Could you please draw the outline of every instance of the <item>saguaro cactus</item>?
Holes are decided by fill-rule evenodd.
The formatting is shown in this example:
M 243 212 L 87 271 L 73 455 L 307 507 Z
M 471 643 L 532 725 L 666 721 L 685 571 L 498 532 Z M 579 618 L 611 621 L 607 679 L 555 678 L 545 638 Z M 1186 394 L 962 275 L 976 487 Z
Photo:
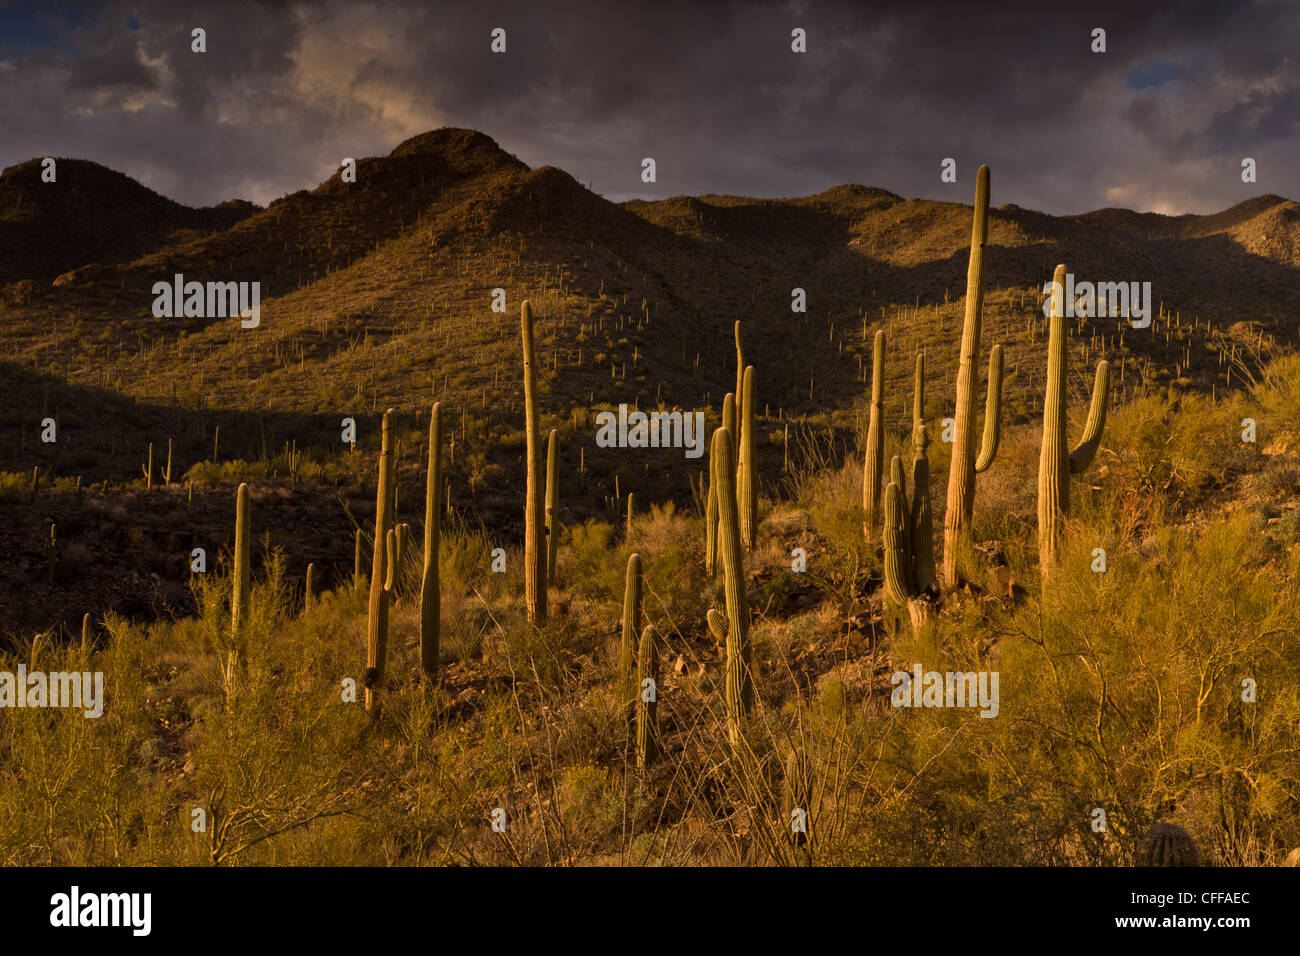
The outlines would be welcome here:
M 659 640 L 657 631 L 653 625 L 647 625 L 641 635 L 638 651 L 635 746 L 637 767 L 643 769 L 653 764 L 658 754 L 657 702 L 659 675 Z
M 706 569 L 710 583 L 715 579 L 718 560 L 718 542 L 717 537 L 718 515 L 718 507 L 716 495 L 716 488 L 712 480 L 710 466 L 710 478 L 706 511 Z M 722 427 L 732 434 L 736 434 L 736 406 L 734 393 L 728 393 L 724 396 L 722 408 Z
M 872 390 L 863 480 L 864 533 L 870 541 L 880 523 L 880 500 L 884 453 L 883 410 L 884 382 L 885 332 L 879 329 L 875 334 L 873 346 L 873 367 Z
M 629 715 L 635 700 L 635 672 L 637 664 L 637 639 L 641 626 L 642 594 L 642 563 L 639 553 L 629 555 L 625 577 L 625 587 L 619 662 L 620 689 Z
M 392 594 L 388 587 L 388 552 L 396 548 L 395 532 L 390 543 L 392 494 L 393 430 L 395 411 L 390 408 L 383 415 L 378 484 L 376 495 L 376 514 L 367 626 L 367 667 L 365 677 L 365 706 L 367 711 L 378 713 L 377 691 L 382 687 L 386 656 L 389 603 Z
M 439 561 L 442 475 L 441 466 L 441 452 L 442 430 L 440 403 L 435 402 L 431 408 L 423 541 L 423 563 L 420 596 L 420 655 L 422 672 L 432 680 L 437 675 L 440 635 L 440 588 Z
M 987 236 L 987 219 L 990 180 L 988 166 L 981 166 L 978 171 L 963 327 L 956 384 L 956 405 L 954 423 L 954 441 L 950 469 L 945 516 L 944 555 L 943 563 L 945 587 L 957 587 L 957 560 L 959 544 L 968 534 L 973 511 L 976 474 L 988 469 L 996 456 L 999 434 L 1002 358 L 1001 346 L 994 345 L 990 357 L 983 444 L 977 460 L 975 452 L 975 361 L 980 342 L 984 277 L 984 253 Z
M 237 491 L 233 581 L 232 582 L 232 636 L 238 642 L 247 615 L 250 597 L 250 557 L 251 543 L 250 520 L 250 492 L 247 483 L 241 483 Z
M 754 368 L 750 366 L 745 369 L 743 379 L 743 400 L 739 408 L 738 432 L 741 437 L 738 450 L 737 485 L 737 500 L 742 541 L 747 550 L 755 548 L 758 519 L 756 451 L 754 436 Z
M 736 374 L 736 388 L 734 394 L 735 407 L 738 412 L 743 409 L 744 391 L 744 373 L 746 368 L 741 336 L 742 326 L 741 320 L 737 320 L 734 325 L 734 331 L 737 361 Z M 741 430 L 745 426 L 738 422 L 733 435 L 737 450 L 741 447 L 744 437 Z
M 362 580 L 362 545 L 363 537 L 361 529 L 357 528 L 354 533 L 354 563 L 353 586 L 360 589 Z
M 306 570 L 304 586 L 304 611 L 310 608 L 314 600 L 315 588 L 315 577 L 316 567 L 314 563 L 309 563 Z
M 913 490 L 911 504 L 911 536 L 913 581 L 918 591 L 924 593 L 938 593 L 938 587 L 933 550 L 933 531 L 928 452 L 929 438 L 925 422 L 917 422 L 915 436 L 915 455 L 913 465 Z
M 1192 867 L 1199 866 L 1199 854 L 1194 840 L 1186 830 L 1176 824 L 1164 823 L 1156 823 L 1142 838 L 1137 855 L 1137 865 L 1145 867 Z
M 797 867 L 812 867 L 811 842 L 811 784 L 808 763 L 802 747 L 794 746 L 787 757 L 783 782 L 783 806 L 785 813 L 785 825 L 789 834 L 794 861 Z
M 906 503 L 905 492 L 897 480 L 891 481 L 885 492 L 883 542 L 885 591 L 887 599 L 896 606 L 907 609 L 914 630 L 923 627 L 933 616 L 936 594 L 933 585 L 922 588 L 918 583 L 925 572 L 924 561 L 918 561 L 911 542 L 932 539 L 932 529 L 928 523 L 929 512 L 928 463 L 925 467 L 915 469 L 914 474 L 925 477 L 926 482 L 917 484 L 913 491 L 914 498 L 924 502 L 914 510 L 924 523 L 915 525 Z M 900 462 L 897 477 L 902 478 Z M 928 576 L 933 577 L 932 565 Z
M 558 476 L 558 434 L 556 429 L 552 429 L 548 436 L 545 498 L 546 544 L 546 581 L 548 588 L 555 584 L 555 569 L 559 535 Z
M 1084 471 L 1091 463 L 1097 450 L 1105 424 L 1108 406 L 1109 364 L 1104 359 L 1098 363 L 1088 417 L 1080 444 L 1072 452 L 1067 450 L 1066 332 L 1063 303 L 1066 266 L 1058 265 L 1054 273 L 1049 332 L 1046 390 L 1038 488 L 1038 516 L 1040 567 L 1045 573 L 1056 563 L 1062 531 L 1062 518 L 1069 514 L 1069 476 Z
M 726 677 L 726 704 L 729 741 L 734 749 L 740 746 L 743 722 L 752 705 L 751 649 L 748 637 L 749 619 L 736 495 L 734 457 L 731 434 L 723 427 L 713 434 L 710 463 L 711 479 L 718 489 L 719 523 L 718 542 L 725 583 L 726 619 L 714 609 L 709 610 L 708 624 L 715 637 L 725 643 L 727 654 Z
M 547 618 L 547 573 L 545 543 L 544 504 L 538 429 L 539 419 L 534 342 L 533 316 L 529 300 L 522 303 L 521 322 L 524 385 L 526 444 L 525 570 L 525 593 L 528 622 L 541 625 Z

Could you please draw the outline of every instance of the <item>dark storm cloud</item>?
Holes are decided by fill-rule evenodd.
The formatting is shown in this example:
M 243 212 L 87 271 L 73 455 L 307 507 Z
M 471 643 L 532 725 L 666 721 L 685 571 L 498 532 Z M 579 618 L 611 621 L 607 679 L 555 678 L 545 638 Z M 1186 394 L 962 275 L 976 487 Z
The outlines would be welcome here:
M 776 196 L 813 193 L 847 181 L 881 186 L 902 194 L 968 201 L 975 166 L 985 161 L 994 169 L 994 200 L 1060 213 L 1116 204 L 1167 212 L 1216 210 L 1262 192 L 1300 194 L 1300 71 L 1291 47 L 1300 26 L 1300 7 L 1284 3 L 1104 2 L 1081 4 L 765 3 L 406 3 L 232 4 L 142 0 L 102 6 L 0 59 L 0 124 L 7 132 L 0 154 L 5 165 L 38 155 L 82 155 L 121 169 L 181 201 L 208 204 L 238 195 L 263 202 L 326 177 L 342 157 L 385 153 L 405 137 L 440 124 L 480 128 L 531 165 L 556 164 L 611 198 L 715 192 Z M 1260 165 L 1257 187 L 1240 183 L 1240 161 L 1249 155 Z M 497 56 L 488 48 L 491 29 L 505 27 L 509 52 Z M 957 159 L 959 183 L 940 183 L 940 161 Z M 190 53 L 190 30 L 207 29 L 207 54 Z M 807 30 L 808 53 L 791 53 L 790 31 Z M 657 161 L 658 183 L 640 182 L 641 159 Z M 1094 27 L 1107 30 L 1107 53 L 1089 50 Z

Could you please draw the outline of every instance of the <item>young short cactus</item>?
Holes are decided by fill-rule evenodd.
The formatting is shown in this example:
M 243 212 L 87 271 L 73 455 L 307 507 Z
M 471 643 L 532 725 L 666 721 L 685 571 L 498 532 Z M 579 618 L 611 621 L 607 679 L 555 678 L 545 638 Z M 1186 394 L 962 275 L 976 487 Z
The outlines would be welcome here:
M 990 178 L 987 165 L 978 170 L 963 329 L 956 386 L 956 406 L 954 420 L 954 437 L 945 514 L 944 555 L 943 562 L 945 586 L 952 590 L 958 585 L 957 564 L 959 545 L 969 533 L 973 512 L 976 474 L 984 472 L 993 463 L 998 447 L 1002 372 L 1002 348 L 995 344 L 990 355 L 983 443 L 977 459 L 975 451 L 975 433 L 974 400 L 976 385 L 975 361 L 980 342 L 984 277 L 984 253 L 986 241 Z
M 647 625 L 642 632 L 638 650 L 635 734 L 636 767 L 644 770 L 656 761 L 658 751 L 657 701 L 659 676 L 659 637 L 654 625 Z
M 152 466 L 153 456 L 153 443 L 149 442 L 148 448 L 146 465 L 141 468 L 146 481 L 146 491 L 151 491 L 153 486 L 153 470 Z M 35 488 L 35 476 L 32 487 Z
M 423 540 L 423 559 L 420 595 L 420 650 L 421 670 L 430 680 L 437 676 L 440 635 L 440 588 L 439 561 L 442 475 L 441 466 L 441 451 L 442 435 L 440 403 L 435 402 L 431 408 Z
M 357 528 L 354 533 L 354 563 L 353 584 L 354 588 L 360 589 L 362 585 L 362 569 L 363 537 L 361 529 Z
M 633 526 L 633 518 L 635 511 L 635 500 L 633 492 L 629 492 L 627 496 L 626 503 L 625 541 L 631 541 Z
M 883 402 L 884 398 L 884 365 L 886 338 L 884 330 L 878 330 L 875 334 L 873 348 L 873 371 L 870 413 L 864 465 L 863 486 L 864 533 L 870 541 L 880 525 L 880 501 L 884 460 Z
M 525 411 L 526 453 L 525 559 L 524 563 L 526 608 L 529 624 L 543 624 L 547 618 L 547 577 L 542 468 L 539 449 L 539 418 L 534 341 L 534 326 L 531 305 L 526 299 L 521 308 L 521 323 Z
M 743 398 L 739 407 L 738 433 L 740 440 L 737 450 L 737 501 L 742 542 L 748 551 L 755 548 L 758 522 L 758 496 L 755 440 L 754 435 L 754 368 L 748 365 L 743 373 Z
M 637 640 L 641 627 L 642 599 L 642 563 L 639 553 L 629 555 L 625 576 L 625 587 L 619 660 L 618 666 L 620 694 L 624 706 L 630 717 L 635 699 L 635 689 L 637 658 Z
M 786 758 L 782 791 L 785 829 L 789 836 L 795 867 L 812 867 L 811 840 L 811 784 L 808 763 L 803 749 L 795 745 Z
M 1193 838 L 1180 826 L 1168 823 L 1156 823 L 1142 838 L 1137 855 L 1137 865 L 1145 867 L 1192 867 L 1199 866 L 1199 854 Z
M 1056 564 L 1062 533 L 1063 518 L 1069 514 L 1069 476 L 1086 470 L 1096 453 L 1106 421 L 1108 405 L 1109 363 L 1104 360 L 1098 363 L 1088 417 L 1080 444 L 1072 451 L 1068 451 L 1066 371 L 1066 331 L 1063 301 L 1067 267 L 1058 264 L 1054 273 L 1049 334 L 1046 390 L 1038 488 L 1038 519 L 1040 566 L 1044 573 Z
M 164 485 L 170 485 L 172 478 L 173 444 L 173 440 L 169 438 L 168 442 L 166 466 L 162 474 Z
M 241 483 L 237 491 L 233 578 L 232 583 L 232 635 L 237 643 L 247 618 L 250 597 L 250 560 L 251 542 L 250 519 L 250 492 L 247 483 Z
M 553 428 L 548 435 L 545 498 L 546 569 L 546 581 L 548 588 L 555 584 L 555 571 L 559 534 L 558 477 L 558 432 Z
M 718 543 L 725 581 L 726 620 L 713 608 L 707 613 L 710 631 L 726 646 L 726 702 L 728 737 L 733 748 L 740 747 L 744 720 L 751 708 L 753 698 L 751 648 L 748 636 L 749 619 L 736 494 L 734 458 L 731 435 L 726 428 L 719 428 L 713 435 L 710 460 L 711 478 L 718 490 L 719 520 Z
M 365 676 L 365 706 L 367 711 L 378 714 L 379 704 L 377 695 L 383 684 L 387 648 L 389 605 L 391 599 L 389 551 L 396 551 L 396 536 L 391 527 L 394 410 L 390 408 L 383 415 L 378 484 L 376 492 L 376 514 L 367 626 L 367 666 Z

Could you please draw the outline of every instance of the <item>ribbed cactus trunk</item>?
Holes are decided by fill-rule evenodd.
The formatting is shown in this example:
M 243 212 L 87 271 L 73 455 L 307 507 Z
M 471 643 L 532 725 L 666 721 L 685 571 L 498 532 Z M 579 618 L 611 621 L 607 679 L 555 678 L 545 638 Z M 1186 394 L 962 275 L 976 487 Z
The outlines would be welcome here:
M 629 492 L 627 496 L 626 503 L 625 541 L 631 541 L 633 526 L 633 519 L 635 511 L 635 500 L 633 492 Z
M 924 397 L 924 352 L 917 354 L 915 363 L 914 382 L 912 438 L 914 447 L 918 441 L 919 430 L 923 427 L 925 398 Z
M 752 705 L 751 649 L 748 638 L 749 620 L 735 482 L 734 454 L 731 434 L 723 427 L 714 432 L 711 449 L 711 476 L 718 489 L 719 519 L 719 550 L 725 581 L 726 618 L 724 635 L 717 635 L 724 624 L 715 610 L 709 614 L 709 623 L 716 636 L 725 636 L 726 654 L 726 679 L 725 690 L 729 741 L 734 749 L 742 742 L 743 723 Z
M 1068 449 L 1067 391 L 1066 386 L 1067 334 L 1064 313 L 1064 292 L 1066 277 L 1066 265 L 1057 265 L 1054 275 L 1050 312 L 1046 387 L 1038 485 L 1038 517 L 1040 568 L 1045 575 L 1058 561 L 1064 519 L 1069 513 L 1069 477 L 1086 469 L 1094 459 L 1104 428 L 1108 406 L 1109 363 L 1104 360 L 1098 363 L 1089 413 L 1081 443 L 1072 453 Z
M 880 525 L 882 479 L 884 463 L 884 438 L 883 423 L 885 332 L 879 329 L 875 334 L 873 348 L 873 371 L 871 401 L 864 466 L 863 484 L 864 534 L 871 541 Z
M 987 217 L 990 183 L 988 166 L 982 166 L 978 169 L 965 305 L 965 313 L 956 383 L 956 406 L 954 420 L 954 440 L 947 493 L 943 564 L 945 585 L 950 589 L 957 587 L 957 562 L 959 543 L 968 532 L 973 512 L 975 473 L 975 423 L 976 355 L 980 344 L 984 277 L 984 251 L 987 238 Z
M 432 406 L 430 419 L 428 463 L 427 468 L 423 544 L 423 561 L 420 597 L 420 656 L 422 673 L 432 680 L 437 676 L 440 638 L 440 575 L 439 560 L 442 476 L 441 463 L 442 429 L 440 403 L 435 402 Z
M 913 630 L 918 631 L 930 621 L 934 611 L 933 594 L 921 591 L 914 583 L 914 557 L 907 544 L 909 519 L 902 491 L 897 483 L 891 481 L 886 489 L 884 502 L 883 533 L 884 584 L 887 599 L 896 606 L 907 610 Z M 916 529 L 923 534 L 930 533 L 929 529 Z
M 929 440 L 927 426 L 922 422 L 918 422 L 915 433 L 915 456 L 913 466 L 913 492 L 911 506 L 911 542 L 913 553 L 914 582 L 919 592 L 936 592 L 938 588 L 933 550 L 933 527 L 930 491 L 930 473 L 928 455 Z
M 642 591 L 643 575 L 641 558 L 637 552 L 629 556 L 626 570 L 621 639 L 618 668 L 620 696 L 626 711 L 630 717 L 635 699 L 635 687 L 637 659 L 637 640 L 641 627 Z
M 533 624 L 544 624 L 547 618 L 546 555 L 542 466 L 539 445 L 539 420 L 534 343 L 534 323 L 530 303 L 525 299 L 521 312 L 522 354 L 523 360 L 526 440 L 525 575 L 525 596 L 528 621 Z
M 381 451 L 379 465 L 372 570 L 371 568 L 367 629 L 367 668 L 365 676 L 365 709 L 377 714 L 379 709 L 377 694 L 382 687 L 386 657 L 390 592 L 386 587 L 389 571 L 388 553 L 391 546 L 395 551 L 395 538 L 391 526 L 393 443 L 394 410 L 390 408 L 384 414 L 382 424 Z
M 711 478 L 712 468 L 710 464 L 710 474 L 706 520 L 707 524 L 706 537 L 706 569 L 711 583 L 715 580 L 718 563 L 718 513 L 717 490 Z M 732 434 L 736 434 L 736 406 L 734 393 L 728 393 L 724 396 L 722 408 L 722 427 Z
M 234 566 L 232 586 L 232 634 L 237 646 L 247 618 L 250 598 L 250 562 L 251 542 L 250 519 L 250 491 L 247 483 L 241 483 L 237 491 L 235 540 L 234 547 Z
M 552 429 L 548 435 L 545 497 L 546 543 L 546 576 L 547 588 L 554 586 L 559 533 L 558 476 L 558 434 L 556 429 Z
M 304 610 L 309 609 L 313 602 L 316 584 L 315 580 L 316 568 L 315 563 L 309 563 L 306 570 L 304 586 Z
M 641 635 L 638 651 L 635 742 L 636 765 L 643 770 L 654 763 L 658 754 L 657 702 L 659 675 L 659 640 L 657 632 L 653 625 L 647 625 Z
M 737 497 L 742 543 L 748 551 L 755 548 L 758 522 L 758 502 L 756 456 L 753 424 L 755 392 L 753 366 L 745 368 L 743 380 L 743 401 L 740 407 L 739 433 L 742 437 L 738 449 L 737 486 Z

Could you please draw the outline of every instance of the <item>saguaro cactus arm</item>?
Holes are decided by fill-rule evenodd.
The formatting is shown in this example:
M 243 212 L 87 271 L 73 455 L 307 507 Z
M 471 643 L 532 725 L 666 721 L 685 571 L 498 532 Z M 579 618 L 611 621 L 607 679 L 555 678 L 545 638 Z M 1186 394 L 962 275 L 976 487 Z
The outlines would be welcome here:
M 1103 359 L 1097 366 L 1088 416 L 1080 443 L 1069 455 L 1069 467 L 1071 473 L 1076 474 L 1086 470 L 1093 461 L 1104 430 L 1108 409 L 1109 379 L 1109 363 Z
M 758 501 L 756 454 L 754 431 L 755 374 L 753 366 L 745 368 L 743 379 L 743 399 L 739 421 L 739 433 L 742 437 L 738 447 L 737 496 L 742 543 L 749 551 L 755 547 L 758 521 Z
M 982 473 L 990 467 L 996 456 L 1000 441 L 1000 417 L 1004 359 L 1002 345 L 995 345 L 990 352 L 983 437 L 980 452 L 975 464 L 975 473 Z

